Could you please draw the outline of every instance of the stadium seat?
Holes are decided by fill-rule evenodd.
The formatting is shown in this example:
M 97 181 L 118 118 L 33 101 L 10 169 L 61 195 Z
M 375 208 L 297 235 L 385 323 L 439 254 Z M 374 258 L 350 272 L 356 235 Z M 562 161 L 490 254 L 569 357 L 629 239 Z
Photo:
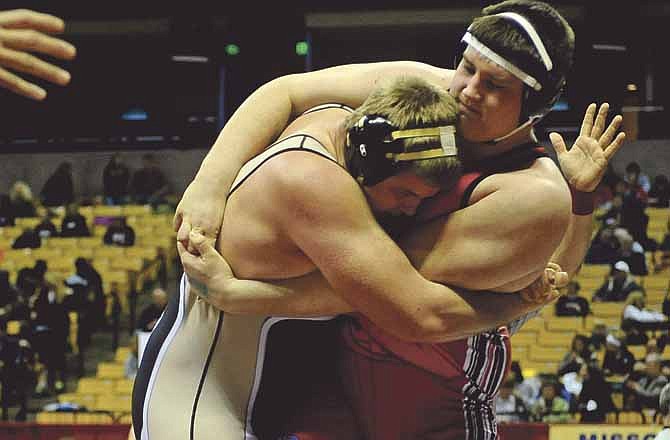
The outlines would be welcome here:
M 568 352 L 567 351 L 571 345 L 573 339 L 577 332 L 543 332 L 538 335 L 537 344 L 543 347 L 556 347 L 564 349 L 564 352 Z
M 71 424 L 75 422 L 75 417 L 73 412 L 38 412 L 36 415 L 36 422 L 39 424 Z
M 98 364 L 97 377 L 103 379 L 119 379 L 124 378 L 124 364 L 106 362 L 102 362 Z
M 123 210 L 121 206 L 112 206 L 102 205 L 93 207 L 93 217 L 119 217 L 123 215 Z
M 644 359 L 646 355 L 646 347 L 644 346 L 627 346 L 628 349 L 635 358 L 637 360 L 644 360 Z
M 641 413 L 632 411 L 627 411 L 625 412 L 620 412 L 618 416 L 618 424 L 644 424 L 644 418 Z
M 83 393 L 99 395 L 102 394 L 109 394 L 113 393 L 114 387 L 114 381 L 109 379 L 89 378 L 83 378 L 79 380 L 77 387 L 77 393 Z
M 75 417 L 74 424 L 111 424 L 115 421 L 111 414 L 97 413 L 93 413 L 79 412 L 75 413 Z
M 62 249 L 58 248 L 39 248 L 35 249 L 31 252 L 31 256 L 36 259 L 48 260 L 57 259 L 62 257 L 63 253 Z
M 142 258 L 138 257 L 130 257 L 126 256 L 121 258 L 111 259 L 111 268 L 115 270 L 126 270 L 131 271 L 138 272 L 144 267 L 144 262 Z
M 583 318 L 573 317 L 554 317 L 546 321 L 546 326 L 548 331 L 557 332 L 572 332 L 581 331 L 583 327 Z
M 625 304 L 622 302 L 597 302 L 591 304 L 591 308 L 594 316 L 602 318 L 611 318 L 615 317 L 620 320 L 622 316 L 623 310 Z
M 63 393 L 58 395 L 58 401 L 62 403 L 72 403 L 91 409 L 95 407 L 96 399 L 96 395 L 92 394 L 74 393 Z
M 125 413 L 130 412 L 131 408 L 131 395 L 100 395 L 96 403 L 96 409 L 100 411 L 121 412 Z
M 578 276 L 581 283 L 581 279 L 597 279 L 601 283 L 606 276 L 610 273 L 610 266 L 605 264 L 603 265 L 594 265 L 584 264 L 579 271 Z
M 122 247 L 110 246 L 102 246 L 95 248 L 94 252 L 95 258 L 100 257 L 106 257 L 112 260 L 117 259 L 124 259 L 124 250 Z
M 537 345 L 530 347 L 529 359 L 536 362 L 560 362 L 568 351 L 569 347 L 546 347 Z
M 118 347 L 115 354 L 115 362 L 120 363 L 125 362 L 125 361 L 130 353 L 130 348 L 128 347 Z
M 158 254 L 157 249 L 154 247 L 143 246 L 141 247 L 139 246 L 127 247 L 125 253 L 127 257 L 137 257 L 148 260 L 152 260 L 156 258 Z
M 528 331 L 524 328 L 522 332 L 515 334 L 511 337 L 511 341 L 514 347 L 519 346 L 530 346 L 536 344 L 537 340 L 537 333 L 532 331 Z
M 126 205 L 122 207 L 122 213 L 126 216 L 136 216 L 138 217 L 149 216 L 152 214 L 150 205 Z
M 43 244 L 45 244 L 48 248 L 55 249 L 66 249 L 77 248 L 79 244 L 79 238 L 69 237 L 64 238 L 60 237 L 50 237 L 48 240 L 44 240 Z
M 115 393 L 119 394 L 128 395 L 132 394 L 133 385 L 134 381 L 127 379 L 120 379 L 115 382 Z
M 522 328 L 525 331 L 542 331 L 546 328 L 545 327 L 544 319 L 539 317 L 535 317 L 526 322 Z

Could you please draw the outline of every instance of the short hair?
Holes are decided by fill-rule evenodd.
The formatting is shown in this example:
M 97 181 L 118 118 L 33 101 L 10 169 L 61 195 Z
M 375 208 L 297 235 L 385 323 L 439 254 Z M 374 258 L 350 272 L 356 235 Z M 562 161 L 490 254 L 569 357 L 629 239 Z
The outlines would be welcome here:
M 12 202 L 21 201 L 25 201 L 29 202 L 33 200 L 32 190 L 29 185 L 25 182 L 19 180 L 14 183 L 10 189 L 9 196 Z
M 574 62 L 575 42 L 575 35 L 573 29 L 555 8 L 544 2 L 525 0 L 507 0 L 484 8 L 481 16 L 473 20 L 470 30 L 481 42 L 523 70 L 530 72 L 539 71 L 546 72 L 539 53 L 524 31 L 514 22 L 504 17 L 494 15 L 505 12 L 512 12 L 521 15 L 531 23 L 538 33 L 552 61 L 553 66 L 552 75 L 557 81 L 566 77 Z M 542 84 L 544 89 L 556 89 L 559 83 L 554 84 Z
M 363 103 L 346 118 L 344 127 L 347 131 L 355 126 L 364 115 L 377 115 L 383 117 L 400 130 L 451 125 L 457 125 L 459 114 L 457 101 L 444 89 L 421 78 L 407 76 L 395 79 L 376 88 Z M 429 159 L 409 161 L 398 167 L 398 172 L 408 170 L 436 185 L 448 188 L 455 184 L 461 173 L 461 160 L 457 157 L 440 157 Z M 440 136 L 403 139 L 404 152 L 409 152 L 423 150 L 432 145 L 440 146 Z M 347 146 L 345 150 L 345 162 L 349 165 L 356 150 Z
M 631 162 L 626 166 L 625 171 L 627 173 L 635 173 L 639 174 L 641 172 L 641 168 L 639 164 L 636 162 Z

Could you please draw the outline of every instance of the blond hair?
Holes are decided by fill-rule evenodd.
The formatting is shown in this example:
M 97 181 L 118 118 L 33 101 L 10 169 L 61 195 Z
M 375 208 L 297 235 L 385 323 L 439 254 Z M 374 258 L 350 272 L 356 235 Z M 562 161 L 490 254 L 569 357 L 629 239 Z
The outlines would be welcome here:
M 363 103 L 348 116 L 345 122 L 345 130 L 353 128 L 364 115 L 377 115 L 383 117 L 400 130 L 408 129 L 455 125 L 458 120 L 458 105 L 455 99 L 444 89 L 418 77 L 401 77 L 376 88 Z M 445 187 L 451 187 L 461 174 L 461 163 L 458 157 L 441 157 L 408 162 L 398 170 L 408 170 L 433 183 Z M 441 143 L 439 136 L 403 139 L 403 152 L 421 151 L 431 147 L 439 147 Z M 345 155 L 348 165 L 355 151 L 347 146 Z
M 33 202 L 33 197 L 31 189 L 29 185 L 23 181 L 16 181 L 12 186 L 9 192 L 9 195 L 12 202 L 20 201 Z

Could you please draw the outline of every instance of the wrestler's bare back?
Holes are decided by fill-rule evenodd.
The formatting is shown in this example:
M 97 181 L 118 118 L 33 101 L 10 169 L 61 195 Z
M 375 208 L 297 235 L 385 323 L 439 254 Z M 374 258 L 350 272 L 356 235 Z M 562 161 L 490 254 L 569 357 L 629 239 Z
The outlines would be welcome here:
M 314 271 L 316 266 L 293 242 L 282 229 L 277 220 L 277 210 L 285 209 L 272 198 L 268 190 L 268 185 L 272 185 L 272 173 L 301 173 L 293 163 L 295 156 L 313 153 L 289 151 L 278 155 L 270 159 L 254 172 L 232 193 L 227 202 L 220 238 L 217 244 L 217 249 L 231 265 L 237 277 L 253 279 L 284 279 L 302 276 Z M 335 158 L 335 148 L 331 135 L 343 121 L 349 112 L 335 108 L 322 110 L 301 116 L 288 126 L 280 136 L 280 140 L 295 134 L 307 134 L 318 140 Z M 315 166 L 333 167 L 333 163 L 325 158 L 313 162 Z M 330 191 L 327 182 L 323 182 L 324 191 Z M 298 137 L 296 148 L 301 143 Z

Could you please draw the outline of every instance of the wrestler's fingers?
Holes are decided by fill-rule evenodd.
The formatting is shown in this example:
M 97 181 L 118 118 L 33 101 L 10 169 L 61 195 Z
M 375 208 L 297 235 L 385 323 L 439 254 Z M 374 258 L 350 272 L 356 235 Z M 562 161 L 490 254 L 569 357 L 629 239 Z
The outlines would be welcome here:
M 594 116 L 596 111 L 596 107 L 597 107 L 595 103 L 591 103 L 587 108 L 581 127 L 580 131 L 579 136 L 590 136 L 592 131 Z
M 592 138 L 599 139 L 605 129 L 605 125 L 607 117 L 609 110 L 609 103 L 603 103 L 600 107 L 597 114 L 595 121 L 590 134 Z
M 15 10 L 0 11 L 0 26 L 10 29 L 32 29 L 49 33 L 62 33 L 65 28 L 65 22 L 60 18 L 53 15 L 39 12 L 27 9 L 13 9 Z
M 623 131 L 617 135 L 617 136 L 613 142 L 605 148 L 604 154 L 605 158 L 609 161 L 623 145 L 624 141 L 625 141 L 626 135 Z
M 194 231 L 192 230 L 189 235 L 189 242 L 193 244 L 193 245 L 197 251 L 203 258 L 207 258 L 213 255 L 218 253 L 213 245 L 213 241 L 198 231 Z
M 603 134 L 598 140 L 599 144 L 603 150 L 610 144 L 615 137 L 623 120 L 622 115 L 616 115 L 613 119 L 609 125 L 607 129 Z
M 551 132 L 549 136 L 553 147 L 556 152 L 559 156 L 567 152 L 567 148 L 564 140 L 561 135 L 555 132 Z
M 182 212 L 178 210 L 174 213 L 176 214 L 173 217 L 172 226 L 173 224 L 173 231 L 178 232 L 182 224 L 183 216 Z
M 555 274 L 555 279 L 553 285 L 556 288 L 562 288 L 564 287 L 568 284 L 569 280 L 569 276 L 567 272 L 561 271 L 557 271 Z

